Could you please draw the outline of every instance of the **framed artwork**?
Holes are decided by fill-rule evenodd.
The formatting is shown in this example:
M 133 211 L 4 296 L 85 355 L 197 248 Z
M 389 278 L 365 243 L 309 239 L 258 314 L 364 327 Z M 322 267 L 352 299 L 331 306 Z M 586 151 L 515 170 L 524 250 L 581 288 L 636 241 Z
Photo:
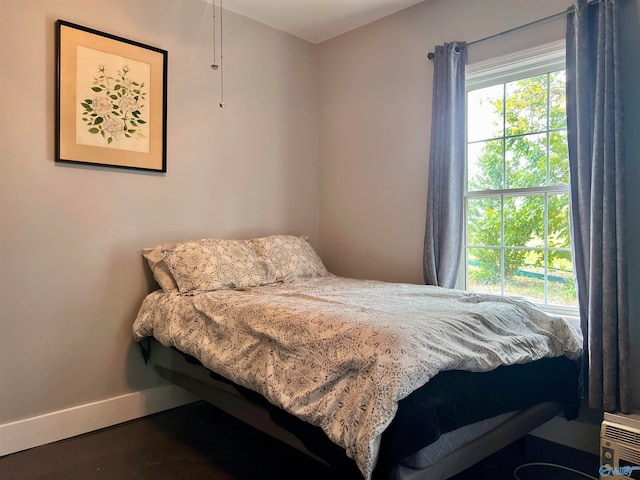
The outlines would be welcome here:
M 58 19 L 56 31 L 57 66 L 56 85 L 56 162 L 64 162 L 166 172 L 166 145 L 167 51 L 64 21 Z

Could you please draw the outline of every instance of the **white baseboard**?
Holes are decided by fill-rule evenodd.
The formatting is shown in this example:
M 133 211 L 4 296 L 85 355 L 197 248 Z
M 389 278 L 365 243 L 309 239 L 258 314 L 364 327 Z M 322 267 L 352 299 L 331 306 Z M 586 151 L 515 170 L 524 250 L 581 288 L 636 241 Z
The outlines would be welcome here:
M 179 406 L 196 401 L 198 399 L 175 385 L 166 385 L 123 395 L 38 416 L 0 425 L 0 457 L 6 455 L 107 427 Z

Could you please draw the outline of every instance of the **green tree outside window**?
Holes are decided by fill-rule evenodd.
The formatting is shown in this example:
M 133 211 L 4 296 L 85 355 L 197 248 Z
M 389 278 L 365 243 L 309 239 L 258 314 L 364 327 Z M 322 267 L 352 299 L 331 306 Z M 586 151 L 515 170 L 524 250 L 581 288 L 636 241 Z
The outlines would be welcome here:
M 565 71 L 558 71 L 475 90 L 468 92 L 467 210 L 467 290 L 524 296 L 537 303 L 573 306 L 577 304 L 570 247 L 568 169 L 565 96 Z

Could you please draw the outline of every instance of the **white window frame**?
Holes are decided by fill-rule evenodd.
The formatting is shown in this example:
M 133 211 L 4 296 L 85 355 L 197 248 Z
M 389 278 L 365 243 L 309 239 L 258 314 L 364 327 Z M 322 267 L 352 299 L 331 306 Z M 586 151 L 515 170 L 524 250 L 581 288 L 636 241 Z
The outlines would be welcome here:
M 506 83 L 554 71 L 566 69 L 565 41 L 561 40 L 488 60 L 468 65 L 466 71 L 466 83 L 465 96 L 470 91 L 498 84 Z M 466 210 L 467 198 L 479 198 L 483 197 L 483 192 L 475 192 L 468 196 L 466 182 L 465 185 L 464 212 L 465 224 L 460 263 L 461 267 L 458 274 L 458 288 L 466 289 L 467 269 L 466 255 L 467 243 L 466 235 L 467 227 L 466 222 L 467 214 Z M 538 305 L 547 311 L 568 316 L 574 316 L 578 314 L 578 308 L 555 305 Z M 542 194 L 557 191 L 569 193 L 569 186 L 565 188 L 545 187 L 540 188 L 538 193 Z M 502 190 L 484 191 L 484 195 L 496 195 L 506 192 Z M 508 194 L 518 193 L 517 189 L 509 189 Z M 527 194 L 536 193 L 536 189 L 527 189 Z M 465 170 L 468 164 L 465 157 Z M 467 143 L 465 127 L 465 145 Z M 465 183 L 468 173 L 465 171 Z

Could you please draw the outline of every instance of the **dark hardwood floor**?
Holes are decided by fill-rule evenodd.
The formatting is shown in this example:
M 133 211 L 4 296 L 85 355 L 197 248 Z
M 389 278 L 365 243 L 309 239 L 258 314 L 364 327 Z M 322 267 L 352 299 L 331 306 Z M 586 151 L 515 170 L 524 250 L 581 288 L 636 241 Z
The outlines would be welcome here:
M 203 402 L 189 405 L 84 435 L 35 448 L 0 458 L 0 480 L 91 480 L 95 479 L 142 480 L 214 480 L 307 479 L 311 480 L 336 479 L 341 477 L 328 467 L 286 445 L 276 441 Z M 513 480 L 513 469 L 524 463 L 535 462 L 559 463 L 597 477 L 598 461 L 597 457 L 533 437 L 528 436 L 457 476 L 454 480 Z M 518 472 L 520 480 L 578 480 L 586 478 L 567 471 L 542 467 L 529 467 Z

